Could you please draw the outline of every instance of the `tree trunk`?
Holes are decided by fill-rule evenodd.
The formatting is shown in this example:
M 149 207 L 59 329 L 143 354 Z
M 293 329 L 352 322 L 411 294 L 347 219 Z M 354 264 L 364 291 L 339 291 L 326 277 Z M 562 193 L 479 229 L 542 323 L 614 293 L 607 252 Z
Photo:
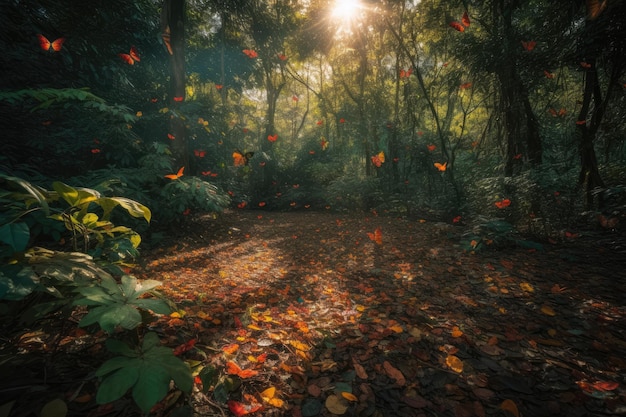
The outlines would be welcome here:
M 174 108 L 179 106 L 184 102 L 185 96 L 186 76 L 185 72 L 184 33 L 185 0 L 164 0 L 161 16 L 161 27 L 163 39 L 168 46 L 169 60 L 170 83 L 168 88 L 169 100 L 169 107 Z M 175 138 L 172 142 L 172 152 L 176 162 L 176 166 L 189 166 L 189 154 L 187 147 L 185 125 L 184 121 L 177 117 L 170 118 L 170 132 Z

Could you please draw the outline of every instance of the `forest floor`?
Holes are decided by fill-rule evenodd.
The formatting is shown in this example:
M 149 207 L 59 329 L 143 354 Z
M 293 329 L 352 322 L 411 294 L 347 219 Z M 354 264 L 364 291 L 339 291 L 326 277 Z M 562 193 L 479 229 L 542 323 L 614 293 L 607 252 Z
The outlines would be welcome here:
M 591 416 L 626 415 L 626 246 L 623 238 L 606 232 L 545 245 L 543 250 L 514 247 L 471 253 L 459 245 L 464 226 L 383 216 L 308 212 L 280 213 L 256 211 L 230 211 L 215 219 L 209 216 L 191 219 L 160 248 L 144 252 L 141 265 L 132 274 L 164 282 L 159 291 L 179 306 L 179 311 L 152 324 L 166 341 L 200 373 L 188 404 L 198 416 L 242 415 L 248 412 L 264 416 L 484 416 Z M 172 394 L 153 410 L 155 415 L 181 415 L 181 398 Z M 121 405 L 84 411 L 84 415 L 131 415 Z M 367 234 L 382 230 L 382 244 L 377 244 Z

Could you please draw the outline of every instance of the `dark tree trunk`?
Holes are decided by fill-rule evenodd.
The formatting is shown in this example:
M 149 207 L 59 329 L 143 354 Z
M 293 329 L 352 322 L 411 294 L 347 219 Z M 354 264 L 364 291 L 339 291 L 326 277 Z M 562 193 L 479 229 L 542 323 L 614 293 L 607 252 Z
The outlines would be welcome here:
M 175 108 L 184 102 L 185 96 L 186 75 L 185 73 L 184 32 L 185 0 L 165 0 L 163 6 L 161 17 L 161 25 L 162 35 L 165 41 L 169 36 L 169 48 L 168 46 L 169 59 L 170 84 L 168 88 L 169 98 L 169 104 L 171 108 Z M 176 166 L 189 166 L 189 153 L 187 149 L 186 133 L 184 121 L 177 117 L 173 117 L 170 122 L 170 133 L 176 138 L 172 143 L 172 152 L 177 163 Z

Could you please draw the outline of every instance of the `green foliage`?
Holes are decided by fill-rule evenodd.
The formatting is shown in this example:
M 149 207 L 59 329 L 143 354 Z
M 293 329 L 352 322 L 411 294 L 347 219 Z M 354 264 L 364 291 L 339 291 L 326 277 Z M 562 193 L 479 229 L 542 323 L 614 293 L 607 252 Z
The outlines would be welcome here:
M 110 351 L 119 355 L 105 362 L 96 372 L 96 376 L 102 379 L 97 394 L 96 399 L 99 404 L 105 404 L 119 399 L 131 389 L 133 399 L 143 412 L 147 412 L 168 393 L 171 379 L 183 392 L 191 392 L 193 381 L 189 367 L 181 360 L 174 355 L 171 349 L 161 346 L 157 334 L 150 332 L 145 334 L 141 346 L 132 348 L 125 343 L 114 339 L 108 339 L 105 344 Z
M 169 222 L 180 219 L 181 214 L 188 210 L 206 212 L 219 212 L 226 208 L 230 202 L 229 196 L 225 193 L 221 191 L 213 184 L 196 177 L 188 177 L 184 176 L 176 180 L 171 181 L 161 188 L 159 195 L 161 203 L 160 205 L 162 218 Z
M 96 285 L 79 287 L 75 290 L 83 297 L 74 300 L 74 305 L 84 305 L 92 307 L 87 315 L 82 318 L 79 323 L 80 327 L 88 326 L 97 322 L 101 328 L 109 333 L 113 333 L 117 326 L 128 330 L 136 328 L 142 321 L 142 317 L 138 309 L 148 310 L 160 314 L 168 314 L 171 310 L 169 305 L 160 299 L 141 298 L 144 294 L 161 285 L 159 281 L 149 280 L 138 282 L 134 276 L 122 275 L 120 284 L 110 276 L 102 276 Z

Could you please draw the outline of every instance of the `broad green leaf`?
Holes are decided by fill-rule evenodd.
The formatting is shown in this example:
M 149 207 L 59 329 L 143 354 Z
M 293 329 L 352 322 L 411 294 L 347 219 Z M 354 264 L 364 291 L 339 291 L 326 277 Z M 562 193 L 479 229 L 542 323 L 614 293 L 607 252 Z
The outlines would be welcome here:
M 135 385 L 139 377 L 139 366 L 130 366 L 128 367 L 123 367 L 108 376 L 104 377 L 97 391 L 96 400 L 98 404 L 105 404 L 117 400 L 123 396 L 129 389 Z
M 170 307 L 165 301 L 157 299 L 138 299 L 133 301 L 133 305 L 134 305 L 145 310 L 150 310 L 157 314 L 167 314 L 171 313 L 172 309 Z
M 153 354 L 158 351 L 154 348 L 161 347 L 160 341 L 157 334 L 153 332 L 148 332 L 144 337 L 142 344 L 142 351 L 147 354 L 149 352 Z
M 99 367 L 95 373 L 95 376 L 99 377 L 103 377 L 112 372 L 125 367 L 139 367 L 142 363 L 142 359 L 125 356 L 117 356 L 106 361 Z M 129 350 L 128 346 L 126 346 Z
M 109 333 L 113 332 L 116 326 L 120 326 L 125 329 L 134 329 L 142 323 L 141 315 L 137 309 L 129 305 L 118 305 L 109 306 L 108 310 L 101 316 L 98 322 L 102 328 Z
M 162 281 L 152 280 L 143 280 L 145 281 L 140 281 L 138 285 L 137 286 L 136 284 L 135 291 L 136 296 L 139 296 L 158 287 L 162 285 Z
M 135 357 L 138 355 L 136 350 L 131 348 L 125 342 L 114 339 L 109 338 L 105 342 L 107 349 L 113 353 L 123 355 L 129 357 Z
M 50 401 L 45 404 L 41 410 L 40 417 L 65 417 L 68 411 L 68 407 L 66 403 L 61 398 L 57 398 Z
M 0 242 L 4 242 L 12 248 L 14 252 L 21 252 L 25 250 L 28 244 L 30 237 L 30 231 L 28 225 L 22 221 L 18 223 L 11 223 L 3 225 L 0 229 Z
M 99 322 L 104 314 L 110 309 L 110 305 L 101 305 L 90 310 L 87 315 L 84 316 L 78 323 L 79 327 L 85 327 L 93 324 Z
M 133 398 L 142 411 L 147 412 L 159 401 L 164 398 L 169 390 L 169 384 L 171 379 L 166 370 L 157 364 L 151 364 L 145 363 L 139 370 L 139 377 L 133 388 L 132 394 Z
M 193 379 L 189 365 L 174 355 L 170 349 L 169 355 L 162 357 L 159 363 L 168 373 L 180 390 L 189 393 L 193 387 Z
M 34 291 L 38 284 L 38 277 L 33 272 L 32 268 L 18 265 L 5 265 L 0 272 L 0 299 L 15 301 L 23 299 Z
M 8 176 L 0 174 L 0 178 L 2 178 L 9 182 L 11 182 L 23 188 L 28 194 L 31 197 L 41 206 L 45 214 L 49 215 L 50 212 L 46 195 L 47 191 L 42 188 L 35 185 L 25 180 L 18 177 Z M 32 202 L 26 201 L 27 208 Z
M 134 289 L 137 287 L 137 280 L 134 276 L 128 275 L 123 275 L 121 278 L 121 289 L 123 294 L 129 299 L 138 297 Z
M 99 199 L 97 203 L 104 209 L 104 218 L 107 218 L 112 209 L 118 205 L 124 208 L 132 217 L 143 218 L 149 223 L 151 219 L 151 212 L 149 208 L 133 200 L 122 197 L 111 197 Z
M 76 290 L 84 297 L 74 301 L 74 305 L 96 305 L 109 304 L 115 302 L 115 298 L 113 298 L 104 288 L 97 286 L 92 287 L 81 287 Z

